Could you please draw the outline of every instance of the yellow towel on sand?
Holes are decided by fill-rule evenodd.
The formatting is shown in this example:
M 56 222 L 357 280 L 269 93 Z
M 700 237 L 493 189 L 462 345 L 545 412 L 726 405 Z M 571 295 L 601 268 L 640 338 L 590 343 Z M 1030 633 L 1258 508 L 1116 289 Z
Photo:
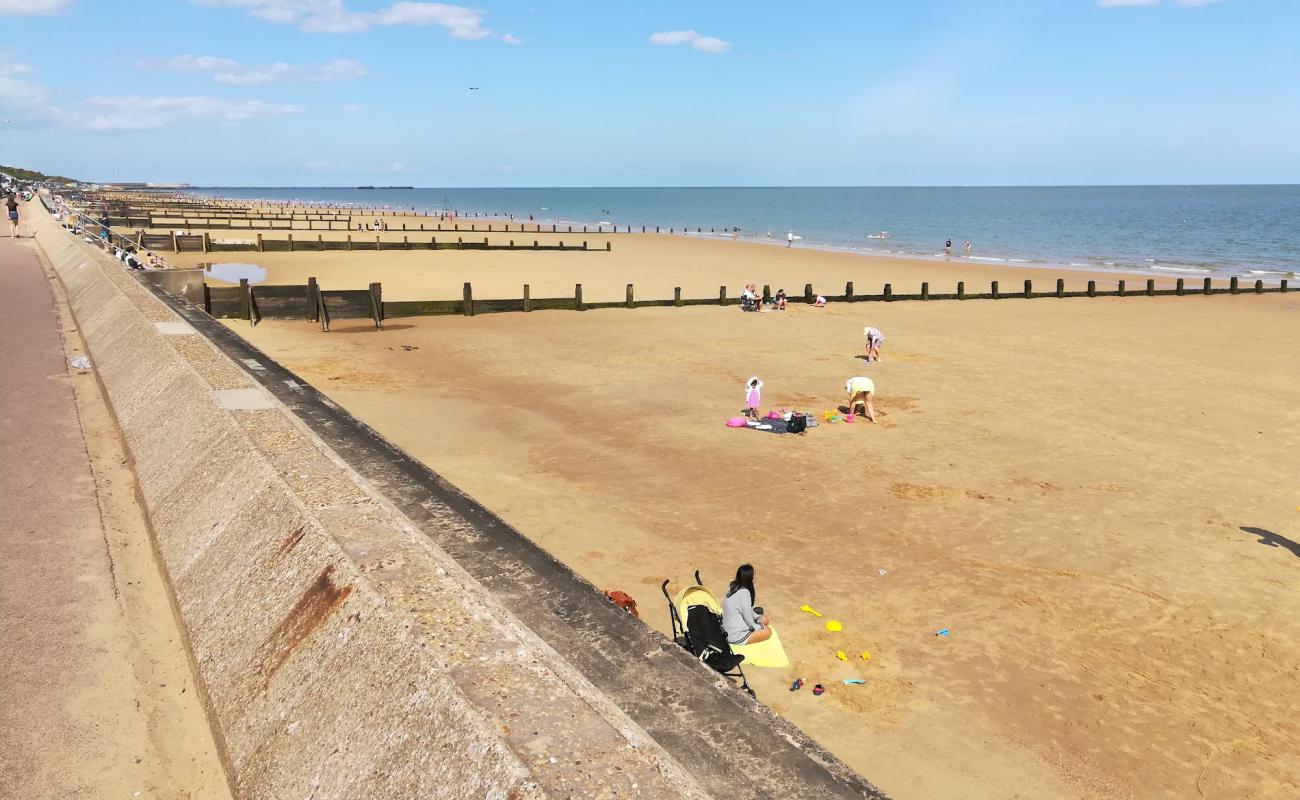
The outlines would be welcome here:
M 747 645 L 731 645 L 733 652 L 740 655 L 744 655 L 745 659 L 741 666 L 748 667 L 784 668 L 790 666 L 790 661 L 780 641 L 778 633 L 773 627 L 771 637 L 763 642 Z

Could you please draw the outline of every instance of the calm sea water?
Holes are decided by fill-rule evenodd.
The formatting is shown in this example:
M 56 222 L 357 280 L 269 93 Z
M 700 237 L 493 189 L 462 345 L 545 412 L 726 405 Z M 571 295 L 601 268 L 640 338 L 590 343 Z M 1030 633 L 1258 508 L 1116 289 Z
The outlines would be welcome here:
M 208 188 L 200 193 L 234 198 L 280 200 L 426 211 L 453 209 L 462 214 L 484 214 L 547 223 L 641 225 L 723 231 L 737 228 L 736 237 L 784 245 L 788 231 L 802 237 L 797 246 L 930 258 L 943 256 L 945 240 L 952 238 L 954 256 L 964 257 L 963 241 L 972 241 L 971 258 L 1066 268 L 1219 276 L 1232 275 L 1273 280 L 1300 273 L 1300 186 L 1021 187 L 883 188 L 856 187 L 802 188 L 556 188 L 478 189 Z M 889 238 L 871 238 L 887 231 Z

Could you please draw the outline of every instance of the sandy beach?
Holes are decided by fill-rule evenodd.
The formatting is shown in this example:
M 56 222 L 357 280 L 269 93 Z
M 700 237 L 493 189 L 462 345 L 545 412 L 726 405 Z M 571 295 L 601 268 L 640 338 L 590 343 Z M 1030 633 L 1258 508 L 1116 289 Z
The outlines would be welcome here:
M 393 320 L 381 334 L 365 321 L 338 321 L 329 335 L 307 322 L 230 323 L 235 329 L 602 587 L 632 593 L 649 625 L 669 631 L 659 581 L 682 583 L 696 567 L 718 594 L 739 562 L 756 565 L 758 593 L 794 660 L 792 669 L 748 671 L 760 697 L 895 796 L 945 798 L 1285 797 L 1300 793 L 1300 771 L 1286 754 L 1300 750 L 1297 629 L 1300 433 L 1293 356 L 1300 343 L 1300 295 L 848 305 L 754 315 L 717 307 L 561 312 Z M 485 297 L 531 283 L 534 295 L 567 293 L 580 281 L 590 299 L 619 299 L 630 281 L 641 296 L 709 295 L 753 281 L 800 292 L 805 281 L 838 293 L 846 280 L 913 292 L 920 282 L 1055 280 L 1044 271 L 882 259 L 667 237 L 619 236 L 613 253 L 394 253 L 228 254 L 268 267 L 270 284 L 317 276 L 327 288 L 354 288 L 379 279 L 388 298 L 455 297 L 466 279 Z M 866 373 L 877 382 L 879 422 L 824 425 L 799 438 L 724 428 L 743 405 L 742 382 L 753 373 L 764 379 L 763 407 L 823 411 L 842 405 L 845 378 Z M 886 331 L 883 364 L 860 361 L 866 323 Z M 845 626 L 838 634 L 797 609 L 805 602 Z M 786 690 L 795 677 L 827 686 L 826 696 Z
M 888 282 L 896 293 L 916 293 L 927 280 L 935 293 L 955 291 L 958 281 L 966 281 L 967 292 L 988 292 L 990 281 L 999 280 L 1003 292 L 1022 292 L 1024 279 L 1033 280 L 1036 292 L 1053 291 L 1057 277 L 1065 279 L 1068 290 L 1083 290 L 1090 279 L 1101 289 L 1111 289 L 1123 278 L 1131 291 L 1141 288 L 1149 276 L 1012 266 L 955 258 L 950 261 L 867 255 L 678 236 L 640 234 L 586 237 L 592 249 L 587 252 L 420 251 L 236 252 L 164 254 L 174 266 L 220 263 L 252 263 L 267 269 L 266 284 L 301 284 L 314 275 L 325 289 L 363 289 L 372 281 L 382 282 L 386 300 L 459 299 L 465 281 L 472 283 L 476 298 L 521 298 L 523 283 L 529 283 L 533 297 L 573 297 L 574 285 L 581 282 L 586 301 L 621 301 L 630 282 L 638 299 L 671 298 L 675 287 L 682 287 L 684 297 L 717 298 L 720 286 L 727 285 L 729 297 L 736 297 L 748 282 L 801 296 L 805 283 L 828 295 L 843 294 L 847 281 L 853 281 L 855 294 L 879 293 Z M 567 235 L 527 234 L 527 241 L 578 243 L 584 239 Z M 487 237 L 491 243 L 524 242 L 518 234 L 477 234 L 477 242 Z M 1172 287 L 1175 277 L 1155 277 L 1158 287 Z M 401 241 L 402 233 L 379 234 L 388 241 Z M 611 242 L 612 251 L 603 251 L 605 241 Z

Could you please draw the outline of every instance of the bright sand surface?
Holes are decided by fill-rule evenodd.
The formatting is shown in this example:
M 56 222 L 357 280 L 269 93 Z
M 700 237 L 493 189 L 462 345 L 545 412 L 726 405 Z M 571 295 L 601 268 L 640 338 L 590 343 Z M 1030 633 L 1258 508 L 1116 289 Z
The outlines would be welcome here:
M 232 252 L 163 254 L 175 267 L 227 262 L 252 263 L 268 269 L 267 284 L 298 284 L 316 276 L 324 289 L 364 289 L 372 281 L 382 282 L 385 300 L 440 300 L 461 298 L 464 282 L 471 281 L 476 298 L 520 298 L 524 282 L 530 284 L 532 297 L 573 297 L 575 283 L 583 283 L 584 300 L 595 302 L 624 300 L 626 284 L 632 283 L 638 299 L 668 299 L 679 286 L 687 298 L 716 298 L 723 283 L 733 298 L 750 282 L 801 297 L 806 283 L 826 295 L 843 295 L 846 281 L 853 281 L 855 294 L 879 293 L 888 281 L 896 293 L 919 293 L 922 281 L 929 281 L 932 293 L 955 292 L 957 281 L 965 281 L 968 293 L 989 292 L 989 281 L 999 280 L 1002 293 L 1022 292 L 1024 279 L 1033 280 L 1035 292 L 1053 292 L 1057 277 L 1065 278 L 1069 290 L 1083 290 L 1088 279 L 1097 279 L 1099 289 L 1114 288 L 1115 281 L 1126 278 L 1130 292 L 1145 286 L 1145 276 L 1017 267 L 955 258 L 950 261 L 854 254 L 680 236 L 627 234 L 586 237 L 592 252 L 466 251 L 336 251 L 283 253 Z M 495 233 L 467 235 L 463 238 L 500 244 L 530 242 L 580 244 L 583 236 Z M 294 238 L 343 238 L 341 233 L 309 234 L 299 231 Z M 1160 286 L 1171 285 L 1176 277 L 1154 276 Z M 403 233 L 377 234 L 385 240 L 401 241 Z M 219 234 L 248 240 L 249 233 L 238 231 Z M 267 237 L 285 238 L 286 231 L 264 233 Z M 1188 287 L 1199 286 L 1199 278 L 1188 276 Z M 606 240 L 614 250 L 603 251 Z M 372 247 L 376 234 L 367 235 Z
M 758 598 L 781 631 L 793 668 L 748 671 L 760 697 L 895 796 L 936 798 L 1291 797 L 1300 795 L 1300 545 L 1300 407 L 1294 357 L 1300 346 L 1300 294 L 1264 296 L 846 304 L 755 315 L 715 307 L 532 313 L 392 320 L 381 334 L 365 320 L 338 321 L 329 335 L 307 322 L 230 323 L 232 327 L 602 587 L 632 593 L 646 622 L 667 633 L 669 617 L 657 584 L 668 576 L 678 589 L 696 567 L 719 596 L 738 563 L 756 565 Z M 731 242 L 695 243 L 687 250 L 666 239 L 661 252 L 604 273 L 606 254 L 382 254 L 383 268 L 340 254 L 259 254 L 276 282 L 316 274 L 329 289 L 384 280 L 386 296 L 457 295 L 467 272 L 420 264 L 473 265 L 476 288 L 583 283 L 618 298 L 629 281 L 662 295 L 672 287 L 788 281 L 892 280 L 898 292 L 923 278 L 956 280 L 955 267 L 770 250 L 795 262 L 726 260 Z M 724 428 L 744 404 L 743 381 L 755 373 L 764 379 L 763 409 L 794 406 L 819 413 L 843 403 L 845 378 L 864 373 L 877 381 L 879 422 L 825 425 L 800 438 Z M 867 323 L 886 332 L 883 364 L 859 361 Z M 963 267 L 968 281 L 1024 273 Z M 820 620 L 797 611 L 805 602 L 826 615 Z M 809 685 L 797 694 L 786 690 L 797 676 Z M 843 622 L 840 634 L 822 628 L 829 618 Z

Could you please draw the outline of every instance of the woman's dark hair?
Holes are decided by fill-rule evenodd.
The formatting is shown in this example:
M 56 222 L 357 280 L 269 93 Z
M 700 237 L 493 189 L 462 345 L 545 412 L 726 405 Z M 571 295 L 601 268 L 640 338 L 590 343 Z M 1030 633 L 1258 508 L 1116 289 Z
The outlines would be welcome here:
M 735 580 L 731 581 L 727 597 L 731 596 L 741 589 L 747 589 L 751 596 L 751 604 L 756 603 L 756 594 L 753 581 L 754 577 L 754 569 L 752 565 L 748 564 L 744 564 L 737 568 Z

